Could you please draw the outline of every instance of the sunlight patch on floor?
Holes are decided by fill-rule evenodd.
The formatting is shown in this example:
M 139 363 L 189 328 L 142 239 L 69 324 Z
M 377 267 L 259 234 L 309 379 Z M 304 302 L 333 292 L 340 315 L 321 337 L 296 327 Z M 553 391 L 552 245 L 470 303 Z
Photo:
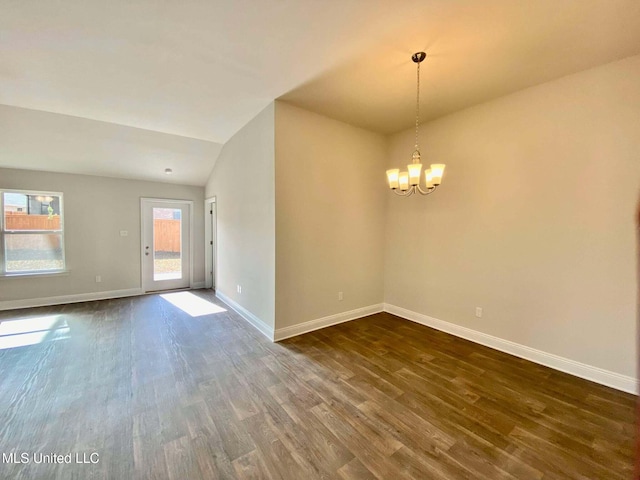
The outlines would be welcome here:
M 47 341 L 53 341 L 68 338 L 70 330 L 65 320 L 62 319 L 60 315 L 51 315 L 47 316 L 0 321 L 0 350 L 32 345 L 38 344 Z
M 191 316 L 194 317 L 225 312 L 225 309 L 215 304 L 197 296 L 189 292 L 175 292 L 175 293 L 160 294 L 162 298 Z

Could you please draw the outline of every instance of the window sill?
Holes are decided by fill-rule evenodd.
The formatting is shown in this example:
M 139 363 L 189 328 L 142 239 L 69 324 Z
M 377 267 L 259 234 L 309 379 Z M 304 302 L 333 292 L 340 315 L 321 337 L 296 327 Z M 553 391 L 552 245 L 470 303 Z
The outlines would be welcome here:
M 24 272 L 8 273 L 0 274 L 0 278 L 27 277 L 49 277 L 66 276 L 69 274 L 69 270 L 62 270 L 60 271 L 34 272 Z

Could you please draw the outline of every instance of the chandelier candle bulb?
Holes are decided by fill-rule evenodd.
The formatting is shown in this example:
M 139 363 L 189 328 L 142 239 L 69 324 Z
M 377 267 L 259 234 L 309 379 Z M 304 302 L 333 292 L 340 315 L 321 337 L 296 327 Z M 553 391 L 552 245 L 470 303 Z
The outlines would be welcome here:
M 412 163 L 407 166 L 409 178 L 409 182 L 411 186 L 415 186 L 419 184 L 421 175 L 422 164 L 418 163 Z
M 386 171 L 387 174 L 389 186 L 392 189 L 397 189 L 399 185 L 398 181 L 399 179 L 399 169 L 391 169 Z
M 431 167 L 433 182 L 434 185 L 436 186 L 440 185 L 445 167 L 445 165 L 443 164 L 432 164 Z
M 399 182 L 400 190 L 403 191 L 407 191 L 409 188 L 409 176 L 408 172 L 403 172 L 399 174 Z
M 433 178 L 433 174 L 430 168 L 424 171 L 425 174 L 426 186 L 427 189 L 430 189 L 434 187 Z

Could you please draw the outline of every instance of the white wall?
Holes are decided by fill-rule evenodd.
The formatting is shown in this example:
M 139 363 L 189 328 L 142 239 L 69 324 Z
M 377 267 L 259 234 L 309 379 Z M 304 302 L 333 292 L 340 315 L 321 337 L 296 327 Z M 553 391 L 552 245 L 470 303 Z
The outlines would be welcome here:
M 383 303 L 384 216 L 386 194 L 384 174 L 387 146 L 385 137 L 278 101 L 276 108 L 276 325 L 279 329 L 368 306 Z M 343 291 L 344 301 L 338 301 L 338 291 Z
M 165 182 L 186 185 L 202 186 L 222 146 L 216 143 L 83 118 L 4 105 L 0 105 L 0 158 L 3 167 L 42 171 L 65 172 L 121 178 Z M 173 175 L 167 177 L 164 173 L 165 168 L 173 168 Z
M 385 276 L 385 300 L 390 304 L 623 375 L 636 377 L 636 299 L 634 210 L 640 189 L 640 56 L 636 56 L 531 88 L 431 122 L 421 129 L 423 163 L 447 163 L 444 182 L 437 192 L 426 198 L 388 198 Z M 410 129 L 392 137 L 388 165 L 401 166 L 409 162 L 414 136 Z M 482 320 L 474 316 L 476 305 L 485 308 Z
M 272 103 L 231 138 L 224 146 L 207 182 L 205 192 L 207 198 L 215 196 L 217 208 L 217 259 L 216 290 L 251 313 L 270 328 L 274 328 L 275 269 L 274 156 L 274 104 Z M 236 286 L 241 285 L 243 293 L 237 293 Z
M 163 183 L 13 169 L 0 169 L 0 188 L 54 191 L 63 193 L 66 261 L 69 274 L 57 276 L 0 277 L 0 302 L 102 292 L 110 292 L 141 288 L 140 273 L 141 255 L 140 222 L 140 197 L 152 197 L 190 200 L 194 201 L 194 283 L 204 284 L 204 231 L 203 222 L 204 191 L 202 187 L 183 186 Z M 128 236 L 122 238 L 119 234 L 120 230 L 128 230 Z M 101 283 L 94 282 L 97 274 L 103 278 Z

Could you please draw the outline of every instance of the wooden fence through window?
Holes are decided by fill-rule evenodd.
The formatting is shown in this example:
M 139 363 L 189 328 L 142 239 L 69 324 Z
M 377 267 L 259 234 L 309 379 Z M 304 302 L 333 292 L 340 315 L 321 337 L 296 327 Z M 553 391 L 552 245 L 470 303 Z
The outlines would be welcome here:
M 60 230 L 60 216 L 56 215 L 49 217 L 49 215 L 30 215 L 22 213 L 7 212 L 5 218 L 5 230 L 25 230 L 29 231 L 40 230 Z
M 165 252 L 176 253 L 181 251 L 181 220 L 167 219 L 154 219 L 154 248 L 156 252 Z

